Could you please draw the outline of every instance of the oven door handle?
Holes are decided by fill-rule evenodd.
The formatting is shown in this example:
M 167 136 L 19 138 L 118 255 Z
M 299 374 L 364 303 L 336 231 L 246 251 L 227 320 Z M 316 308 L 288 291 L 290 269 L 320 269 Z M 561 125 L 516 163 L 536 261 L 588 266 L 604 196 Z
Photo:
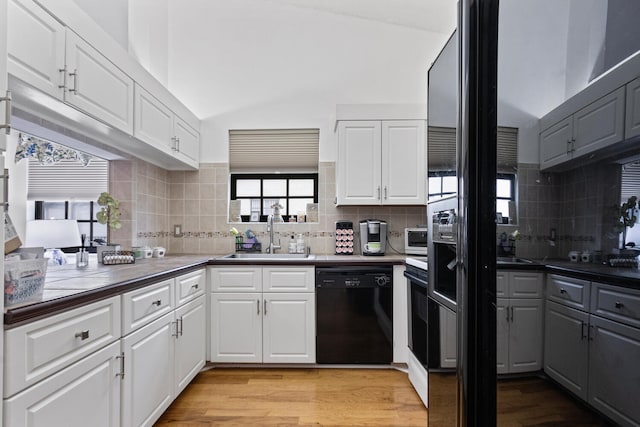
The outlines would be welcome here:
M 428 282 L 412 274 L 405 271 L 404 276 L 411 281 L 416 283 L 421 286 L 425 288 L 428 288 Z

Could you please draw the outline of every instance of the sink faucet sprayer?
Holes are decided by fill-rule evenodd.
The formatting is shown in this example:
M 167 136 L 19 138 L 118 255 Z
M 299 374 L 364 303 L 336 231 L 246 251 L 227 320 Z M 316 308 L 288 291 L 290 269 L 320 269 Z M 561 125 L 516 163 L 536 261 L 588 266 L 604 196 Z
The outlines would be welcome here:
M 269 233 L 270 238 L 269 243 L 267 250 L 268 253 L 275 253 L 276 250 L 281 248 L 281 246 L 278 237 L 278 244 L 274 243 L 275 232 L 274 228 L 274 223 L 284 223 L 283 219 L 280 213 L 282 206 L 276 203 L 277 204 L 272 205 L 273 213 L 268 216 L 267 226 L 267 230 Z

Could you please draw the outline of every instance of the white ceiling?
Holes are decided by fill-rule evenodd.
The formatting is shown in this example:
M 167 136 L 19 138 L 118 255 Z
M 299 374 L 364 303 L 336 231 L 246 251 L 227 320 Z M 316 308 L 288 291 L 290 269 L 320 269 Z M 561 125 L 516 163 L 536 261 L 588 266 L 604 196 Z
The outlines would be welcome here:
M 305 8 L 314 9 L 326 12 L 408 27 L 421 30 L 450 34 L 456 26 L 456 6 L 457 0 L 271 0 L 269 1 Z

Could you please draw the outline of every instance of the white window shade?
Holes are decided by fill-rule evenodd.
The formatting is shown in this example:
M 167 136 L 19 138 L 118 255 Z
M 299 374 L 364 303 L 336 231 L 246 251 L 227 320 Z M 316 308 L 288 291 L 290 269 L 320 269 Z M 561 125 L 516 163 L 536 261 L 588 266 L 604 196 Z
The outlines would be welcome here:
M 440 127 L 428 126 L 428 159 L 429 171 L 434 171 L 451 170 L 455 169 L 456 159 L 456 129 L 448 127 Z M 517 166 L 517 157 L 518 129 L 509 127 L 498 127 L 497 134 L 497 172 L 514 173 Z
M 640 197 L 640 163 L 635 162 L 633 163 L 622 165 L 621 186 L 621 203 L 627 202 L 628 199 L 633 196 Z
M 229 130 L 229 155 L 230 171 L 235 173 L 242 172 L 318 172 L 319 142 L 319 129 L 274 129 L 272 130 Z
M 51 165 L 42 165 L 37 160 L 30 158 L 28 168 L 28 200 L 45 200 L 49 201 L 62 200 L 96 200 L 101 192 L 108 191 L 108 161 L 95 158 L 84 168 L 80 162 L 73 160 L 62 160 Z

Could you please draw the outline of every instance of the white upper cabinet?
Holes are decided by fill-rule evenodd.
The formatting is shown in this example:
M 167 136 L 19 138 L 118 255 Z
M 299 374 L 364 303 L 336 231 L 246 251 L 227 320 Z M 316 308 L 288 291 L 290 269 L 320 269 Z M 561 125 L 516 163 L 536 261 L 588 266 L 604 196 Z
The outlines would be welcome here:
M 180 158 L 185 162 L 197 167 L 199 156 L 199 132 L 191 127 L 186 121 L 182 119 L 142 87 L 135 84 L 135 107 L 134 136 L 139 139 L 163 151 Z
M 388 120 L 386 121 L 341 121 L 338 126 L 337 198 L 337 203 L 346 205 L 424 205 L 426 201 L 426 149 L 425 122 L 421 120 Z
M 14 92 L 14 105 L 32 113 L 63 129 L 70 128 L 97 141 L 170 170 L 197 169 L 200 149 L 199 120 L 105 33 L 71 2 L 47 2 L 45 9 L 30 0 L 9 0 L 8 27 L 8 73 L 15 78 L 10 84 Z M 40 92 L 50 95 L 53 99 L 40 96 Z M 75 110 L 82 111 L 82 115 L 75 114 Z M 108 125 L 97 124 L 95 120 Z
M 95 49 L 71 31 L 67 31 L 66 40 L 66 65 L 67 71 L 65 101 L 99 119 L 129 134 L 133 134 L 133 101 L 134 81 Z
M 43 10 L 34 6 L 31 0 L 9 0 L 8 5 L 8 72 L 49 95 L 59 99 L 63 99 L 65 78 L 65 27 Z

